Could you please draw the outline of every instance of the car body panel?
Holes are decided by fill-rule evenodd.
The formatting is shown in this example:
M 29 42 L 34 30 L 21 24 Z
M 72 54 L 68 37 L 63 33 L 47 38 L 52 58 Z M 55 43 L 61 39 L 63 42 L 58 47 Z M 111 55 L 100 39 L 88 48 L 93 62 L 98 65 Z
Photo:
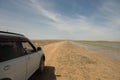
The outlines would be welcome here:
M 31 76 L 39 67 L 40 61 L 40 53 L 38 52 L 34 52 L 36 53 L 30 54 L 28 55 L 27 60 L 28 58 L 27 63 L 27 78 Z
M 9 78 L 13 80 L 17 80 L 15 79 L 20 80 L 25 80 L 26 76 L 25 78 L 27 66 L 27 56 L 23 56 L 21 57 L 6 61 L 0 63 L 0 78 Z

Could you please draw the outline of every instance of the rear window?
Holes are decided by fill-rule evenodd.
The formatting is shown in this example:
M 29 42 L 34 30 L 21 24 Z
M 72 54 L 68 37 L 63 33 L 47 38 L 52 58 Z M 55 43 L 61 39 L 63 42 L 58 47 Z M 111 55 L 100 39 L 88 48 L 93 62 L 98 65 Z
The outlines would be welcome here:
M 17 44 L 19 43 L 16 42 L 0 42 L 0 62 L 8 60 L 13 59 L 17 57 L 21 56 L 21 53 L 19 48 Z

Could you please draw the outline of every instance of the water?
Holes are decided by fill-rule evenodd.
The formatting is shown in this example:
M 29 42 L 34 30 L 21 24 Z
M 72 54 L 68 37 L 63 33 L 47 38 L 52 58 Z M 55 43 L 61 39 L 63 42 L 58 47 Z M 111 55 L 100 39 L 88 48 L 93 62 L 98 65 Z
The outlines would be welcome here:
M 98 41 L 76 41 L 74 42 L 77 46 L 78 45 L 92 51 L 94 51 L 101 54 L 114 60 L 120 61 L 120 42 L 106 42 L 100 41 L 102 42 Z

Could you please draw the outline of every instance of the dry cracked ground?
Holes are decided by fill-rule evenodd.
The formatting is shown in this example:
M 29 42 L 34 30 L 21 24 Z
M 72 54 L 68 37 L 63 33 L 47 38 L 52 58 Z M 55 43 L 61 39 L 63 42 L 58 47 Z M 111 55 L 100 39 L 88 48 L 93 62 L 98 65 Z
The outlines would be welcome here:
M 63 42 L 59 42 L 53 43 L 43 46 L 43 48 L 46 58 L 46 65 L 45 69 L 43 73 L 36 72 L 30 79 L 31 80 L 120 80 L 120 62 L 114 61 L 108 58 L 103 56 L 103 55 L 98 54 L 95 52 L 94 52 L 87 50 L 86 49 L 75 45 L 68 41 L 61 41 Z

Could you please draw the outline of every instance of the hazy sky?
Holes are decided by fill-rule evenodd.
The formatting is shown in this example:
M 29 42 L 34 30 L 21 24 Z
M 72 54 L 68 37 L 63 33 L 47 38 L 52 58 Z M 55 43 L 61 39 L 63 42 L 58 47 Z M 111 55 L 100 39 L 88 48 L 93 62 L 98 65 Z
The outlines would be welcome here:
M 70 39 L 89 40 L 120 40 L 120 0 L 0 0 L 0 30 L 15 32 L 23 34 L 31 39 Z

